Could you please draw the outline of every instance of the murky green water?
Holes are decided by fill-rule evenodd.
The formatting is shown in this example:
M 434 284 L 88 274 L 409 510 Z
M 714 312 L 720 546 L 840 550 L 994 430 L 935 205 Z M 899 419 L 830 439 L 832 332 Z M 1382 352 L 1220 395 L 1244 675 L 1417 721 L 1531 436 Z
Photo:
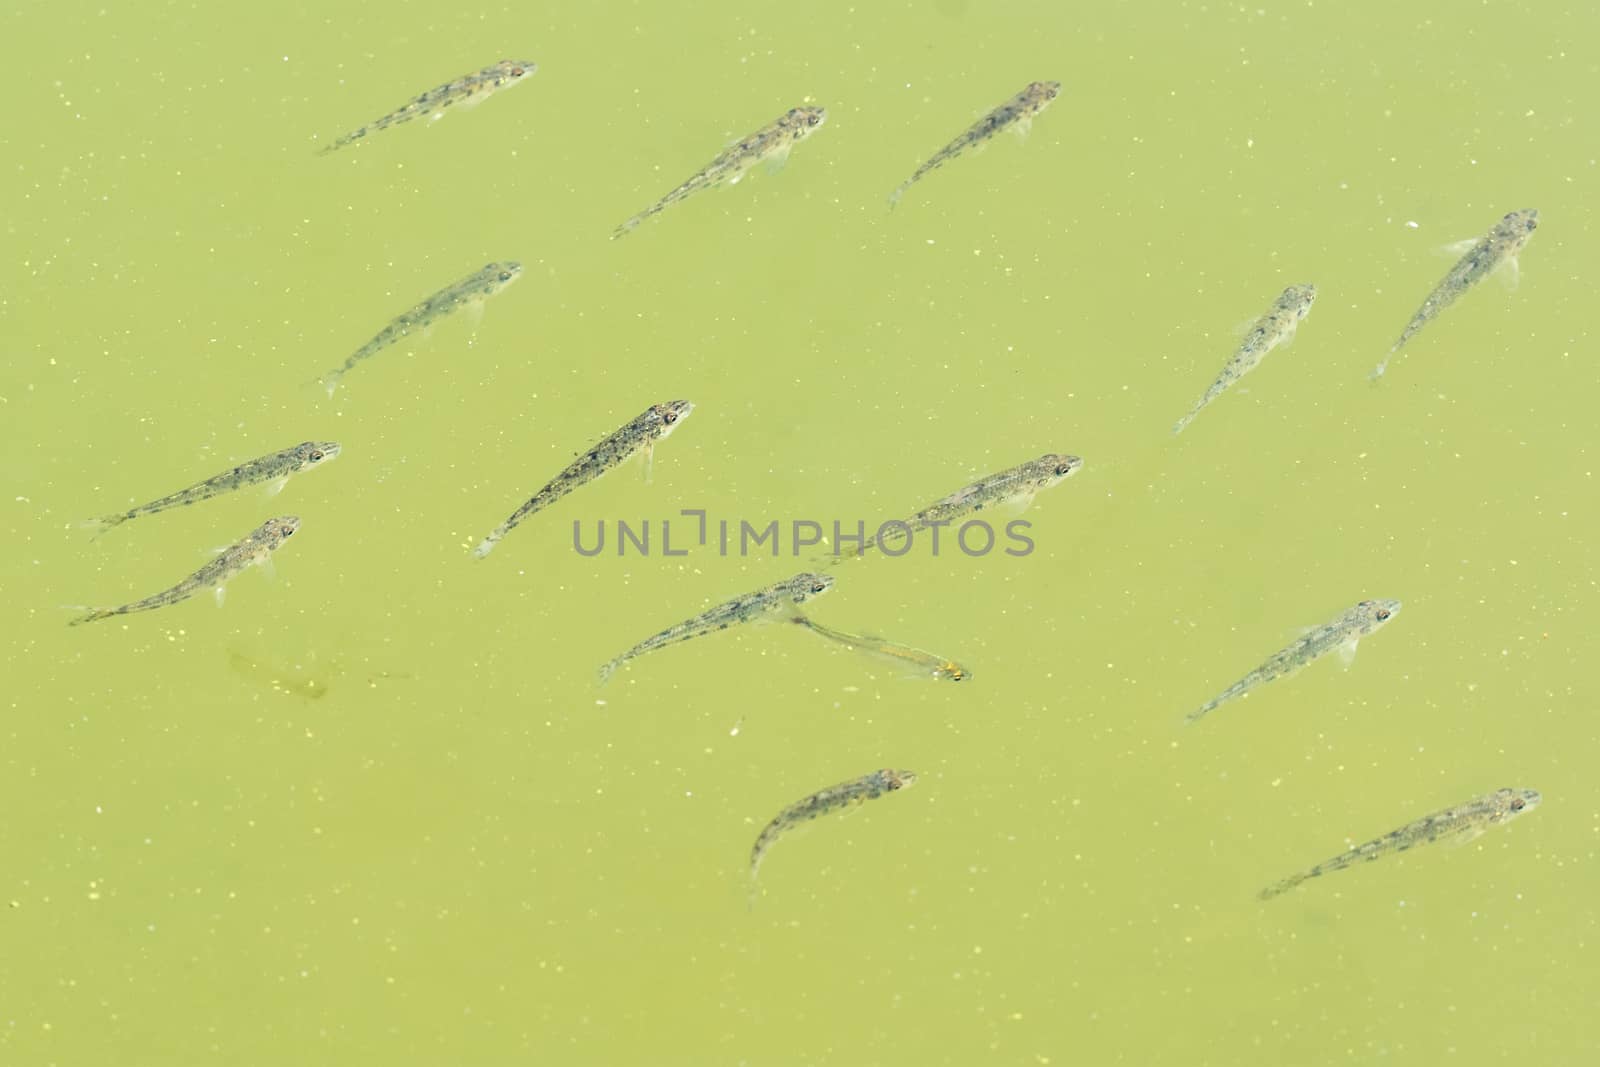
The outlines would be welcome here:
M 1581 4 L 986 5 L 936 4 L 210 7 L 28 7 L 5 15 L 0 319 L 9 711 L 0 738 L 0 1060 L 8 1064 L 1061 1064 L 1590 1063 L 1596 1051 L 1596 695 L 1594 264 L 1599 15 Z M 956 657 L 975 671 L 961 686 L 918 681 L 793 626 L 749 627 L 643 657 L 597 691 L 594 668 L 655 630 L 810 564 L 699 548 L 682 557 L 574 553 L 572 523 L 681 519 L 877 522 L 1048 450 L 1083 455 L 1085 469 L 1032 506 L 1032 556 L 915 553 L 843 566 L 815 618 Z M 1541 790 L 1541 810 L 1458 849 L 1436 846 L 1255 900 L 1259 887 L 1425 813 L 1507 784 Z M 482 562 L 469 548 L 575 454 L 658 400 L 697 404 L 656 456 L 652 481 L 620 469 L 519 528 Z M 1377 388 L 1364 379 L 1451 260 L 1434 252 L 1525 206 L 1542 212 L 1515 291 L 1489 281 L 1422 332 Z M 1346 672 L 1325 661 L 1183 729 L 1182 716 L 1307 627 L 1370 595 L 1406 603 Z M 779 172 L 691 198 L 616 243 L 607 235 L 738 137 L 802 102 L 826 105 L 830 119 Z M 167 493 L 240 461 L 310 438 L 341 441 L 344 455 L 270 499 L 253 489 L 90 537 L 75 522 Z M 167 587 L 273 513 L 304 520 L 275 569 L 234 580 L 228 596 L 69 630 L 67 604 L 118 604 Z M 312 383 L 407 306 L 495 258 L 526 265 L 515 287 L 367 361 L 331 401 Z M 436 124 L 412 123 L 325 158 L 315 148 L 425 89 L 509 55 L 541 64 L 528 84 Z M 1305 280 L 1322 294 L 1300 334 L 1174 440 L 1169 432 L 1237 343 L 1229 328 Z M 784 839 L 766 859 L 756 909 L 745 909 L 745 860 L 762 823 L 792 800 L 882 766 L 916 770 L 917 786 Z M 1065 83 L 1024 142 L 1008 136 L 920 182 L 891 216 L 885 198 L 925 157 L 1034 78 Z

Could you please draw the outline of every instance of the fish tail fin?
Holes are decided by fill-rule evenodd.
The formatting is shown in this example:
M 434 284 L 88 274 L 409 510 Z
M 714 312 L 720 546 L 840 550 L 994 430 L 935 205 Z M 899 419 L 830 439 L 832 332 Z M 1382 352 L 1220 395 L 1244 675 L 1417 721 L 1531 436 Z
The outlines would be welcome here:
M 94 530 L 91 540 L 96 538 L 132 517 L 132 513 L 118 513 L 79 521 L 75 524 L 77 528 Z
M 1368 376 L 1368 380 L 1374 384 L 1378 383 L 1385 373 L 1393 353 L 1391 351 L 1390 355 L 1384 357 Z
M 1185 718 L 1185 725 L 1190 725 L 1198 721 L 1219 705 L 1216 701 L 1212 701 L 1189 713 Z
M 1307 879 L 1307 875 L 1302 873 L 1283 879 L 1268 886 L 1259 891 L 1257 898 L 1262 901 L 1270 900 L 1296 887 Z
M 600 667 L 597 673 L 597 687 L 603 687 L 611 678 L 620 665 L 620 660 L 614 660 L 608 662 Z
M 642 216 L 635 216 L 616 227 L 611 235 L 611 239 L 615 240 L 626 235 L 631 232 L 639 225 L 642 220 Z
M 473 550 L 473 557 L 480 559 L 485 558 L 493 549 L 500 538 L 500 534 L 496 532 L 485 537 L 481 543 Z
M 317 379 L 316 383 L 325 389 L 329 399 L 333 397 L 341 381 L 344 371 L 340 369 L 331 371 Z
M 86 605 L 60 605 L 63 610 L 86 612 L 68 621 L 68 626 L 75 626 L 105 618 L 117 613 L 112 609 L 98 608 L 91 608 Z
M 903 185 L 894 190 L 888 198 L 888 207 L 891 212 L 897 207 L 909 186 Z

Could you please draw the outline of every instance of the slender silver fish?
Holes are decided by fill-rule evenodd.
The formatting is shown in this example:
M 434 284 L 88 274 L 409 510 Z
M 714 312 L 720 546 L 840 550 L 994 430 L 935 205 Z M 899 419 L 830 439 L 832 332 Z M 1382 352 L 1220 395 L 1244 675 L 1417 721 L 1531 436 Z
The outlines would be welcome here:
M 636 454 L 643 453 L 647 466 L 652 460 L 654 446 L 668 436 L 693 410 L 693 403 L 682 400 L 675 400 L 652 406 L 636 418 L 601 441 L 558 475 L 515 511 L 480 543 L 473 553 L 478 559 L 486 556 L 507 533 L 525 519 L 562 498 L 580 486 L 596 479 Z
M 1374 380 L 1382 376 L 1397 352 L 1418 332 L 1475 285 L 1503 265 L 1515 276 L 1518 270 L 1518 257 L 1538 226 L 1538 210 L 1526 209 L 1508 213 L 1483 238 L 1462 243 L 1465 253 L 1417 310 L 1386 357 L 1377 366 L 1369 377 Z
M 701 190 L 724 184 L 737 184 L 751 167 L 763 162 L 778 164 L 785 160 L 793 146 L 819 129 L 826 120 L 826 109 L 819 107 L 797 107 L 790 110 L 770 124 L 744 138 L 721 153 L 705 167 L 645 210 L 629 219 L 614 230 L 612 240 L 624 236 L 645 220 Z
M 1186 721 L 1192 723 L 1224 703 L 1248 692 L 1260 684 L 1294 673 L 1313 661 L 1337 649 L 1347 662 L 1354 656 L 1360 639 L 1375 632 L 1400 612 L 1401 601 L 1389 599 L 1363 600 L 1328 623 L 1311 629 L 1293 643 L 1276 653 L 1256 669 L 1187 716 Z
M 860 556 L 884 540 L 899 541 L 919 531 L 946 524 L 969 514 L 1003 505 L 1026 507 L 1037 493 L 1058 484 L 1082 467 L 1084 461 L 1077 456 L 1062 454 L 1046 454 L 1018 466 L 990 475 L 939 500 L 903 520 L 896 520 L 881 525 L 878 536 L 867 538 L 856 554 Z M 835 545 L 834 565 L 841 558 Z
M 1178 435 L 1209 404 L 1260 363 L 1274 348 L 1291 342 L 1300 323 L 1309 313 L 1316 297 L 1316 289 L 1313 284 L 1288 286 L 1264 315 L 1253 323 L 1233 355 L 1199 401 L 1174 426 L 1173 433 Z
M 88 524 L 102 529 L 109 529 L 131 519 L 160 512 L 171 508 L 189 505 L 253 484 L 272 481 L 274 494 L 281 489 L 291 475 L 325 464 L 340 455 L 340 447 L 337 443 L 310 441 L 249 461 L 187 488 L 122 512 L 90 520 Z
M 725 630 L 735 625 L 770 618 L 775 615 L 794 612 L 799 605 L 826 593 L 834 586 L 834 578 L 819 574 L 802 573 L 785 580 L 733 599 L 649 637 L 601 667 L 598 680 L 602 686 L 622 664 L 647 652 L 697 637 Z
M 482 101 L 495 92 L 518 84 L 537 71 L 537 65 L 529 61 L 503 60 L 491 66 L 426 91 L 399 108 L 334 140 L 318 152 L 324 155 L 364 138 L 370 134 L 427 115 L 440 119 L 453 105 L 470 106 Z
M 203 567 L 171 588 L 138 601 L 113 608 L 96 608 L 71 621 L 68 625 L 78 625 L 102 619 L 160 608 L 181 602 L 208 588 L 214 589 L 220 604 L 226 582 L 251 566 L 266 563 L 272 554 L 299 529 L 300 519 L 296 516 L 283 516 L 266 521 L 239 541 L 223 550 Z
M 758 871 L 765 854 L 776 841 L 791 830 L 828 813 L 857 806 L 877 797 L 908 788 L 917 781 L 917 774 L 906 770 L 882 769 L 861 777 L 826 788 L 784 808 L 764 827 L 753 846 L 750 857 L 750 888 L 752 904 L 755 896 Z
M 971 670 L 950 659 L 873 636 L 853 634 L 825 626 L 802 614 L 795 614 L 793 621 L 830 640 L 909 669 L 917 677 L 960 682 L 971 677 Z
M 342 366 L 327 373 L 320 380 L 331 397 L 345 375 L 359 363 L 414 332 L 426 328 L 439 319 L 463 307 L 479 305 L 514 282 L 523 270 L 519 262 L 490 262 L 479 270 L 431 296 L 397 317 L 347 359 Z
M 1258 894 L 1260 900 L 1268 900 L 1298 886 L 1306 880 L 1443 839 L 1470 841 L 1488 830 L 1536 808 L 1543 798 L 1537 791 L 1529 789 L 1502 788 L 1490 794 L 1474 798 L 1460 805 L 1433 813 L 1267 887 Z
M 892 193 L 889 199 L 890 209 L 896 206 L 907 190 L 924 176 L 975 147 L 988 141 L 1006 128 L 1014 128 L 1020 133 L 1025 133 L 1033 120 L 1061 91 L 1060 81 L 1035 81 L 1005 103 L 991 111 L 917 168 L 915 172 Z

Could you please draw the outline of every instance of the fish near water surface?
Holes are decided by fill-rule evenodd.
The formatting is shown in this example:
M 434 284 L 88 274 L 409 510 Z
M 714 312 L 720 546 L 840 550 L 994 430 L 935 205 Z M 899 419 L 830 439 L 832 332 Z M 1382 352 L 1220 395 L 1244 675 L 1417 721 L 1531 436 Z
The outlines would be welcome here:
M 214 589 L 220 604 L 226 582 L 249 567 L 267 563 L 272 553 L 282 546 L 301 527 L 298 516 L 282 516 L 266 521 L 239 541 L 222 550 L 206 565 L 171 588 L 138 601 L 112 608 L 96 608 L 68 623 L 73 626 L 116 616 L 157 609 L 181 602 L 208 588 Z
M 802 604 L 827 593 L 834 586 L 834 578 L 819 574 L 803 573 L 720 604 L 698 615 L 651 636 L 602 666 L 597 681 L 602 686 L 622 664 L 649 651 L 727 629 L 735 625 L 765 620 L 781 614 L 791 614 Z
M 514 261 L 490 262 L 479 270 L 430 296 L 394 319 L 346 360 L 341 366 L 325 374 L 320 380 L 331 398 L 346 374 L 360 363 L 414 332 L 425 329 L 440 319 L 464 307 L 478 306 L 514 282 L 522 271 L 521 264 Z
M 1273 655 L 1260 666 L 1186 717 L 1186 722 L 1193 723 L 1225 702 L 1243 695 L 1261 684 L 1293 673 L 1330 652 L 1338 650 L 1347 661 L 1354 656 L 1358 640 L 1377 631 L 1400 612 L 1401 601 L 1389 599 L 1363 600 L 1328 623 L 1310 629 L 1294 642 Z
M 750 134 L 718 155 L 706 166 L 648 208 L 619 225 L 611 235 L 613 240 L 625 236 L 645 220 L 701 190 L 724 184 L 737 184 L 749 169 L 764 162 L 776 165 L 784 161 L 793 147 L 822 127 L 826 120 L 825 108 L 808 106 L 791 109 L 772 123 Z
M 1465 252 L 1412 317 L 1386 357 L 1379 363 L 1370 376 L 1373 381 L 1380 378 L 1395 355 L 1418 332 L 1470 289 L 1499 268 L 1510 270 L 1514 279 L 1518 268 L 1518 257 L 1538 226 L 1538 210 L 1525 209 L 1508 213 L 1484 237 L 1463 244 Z
M 1174 425 L 1173 434 L 1179 434 L 1209 404 L 1260 363 L 1275 348 L 1291 342 L 1300 323 L 1309 313 L 1316 297 L 1316 289 L 1313 284 L 1288 286 L 1264 315 L 1252 324 L 1234 354 L 1197 403 Z
M 443 84 L 420 94 L 397 109 L 336 139 L 318 151 L 325 155 L 362 139 L 373 133 L 425 116 L 439 119 L 453 106 L 470 107 L 494 93 L 521 83 L 538 70 L 536 64 L 528 61 L 504 60 L 491 66 Z
M 580 486 L 596 479 L 634 455 L 643 454 L 647 465 L 651 462 L 655 445 L 666 438 L 693 410 L 693 403 L 681 399 L 654 405 L 597 444 L 559 474 L 516 510 L 478 545 L 473 554 L 477 558 L 484 558 L 506 534 L 525 519 L 554 503 Z
M 187 488 L 122 512 L 90 520 L 88 524 L 104 530 L 141 516 L 155 514 L 172 508 L 191 505 L 249 485 L 267 482 L 274 483 L 274 492 L 282 488 L 291 475 L 325 464 L 340 455 L 340 445 L 334 442 L 309 441 L 249 461 Z
M 915 772 L 886 768 L 824 789 L 786 807 L 766 825 L 753 845 L 749 862 L 750 898 L 753 905 L 759 868 L 766 853 L 775 842 L 790 831 L 831 812 L 852 808 L 881 796 L 906 789 L 917 781 Z
M 823 625 L 802 614 L 795 614 L 794 622 L 827 639 L 907 669 L 916 677 L 958 682 L 971 678 L 971 670 L 948 658 L 873 636 L 852 634 Z
M 1309 879 L 1441 840 L 1470 841 L 1490 829 L 1535 809 L 1543 799 L 1535 789 L 1503 788 L 1497 791 L 1423 817 L 1373 840 L 1366 842 L 1263 889 L 1258 895 L 1260 900 L 1268 900 L 1292 889 Z
M 1060 94 L 1060 81 L 1035 81 L 1007 101 L 987 114 L 917 168 L 915 172 L 892 193 L 888 201 L 892 211 L 911 186 L 929 173 L 970 150 L 987 142 L 1000 132 L 1009 128 L 1025 133 L 1034 118 Z

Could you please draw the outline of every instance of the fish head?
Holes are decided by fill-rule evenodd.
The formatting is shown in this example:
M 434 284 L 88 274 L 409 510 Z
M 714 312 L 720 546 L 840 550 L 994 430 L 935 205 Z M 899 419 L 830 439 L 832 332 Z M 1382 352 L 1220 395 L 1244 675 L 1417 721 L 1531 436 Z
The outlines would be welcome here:
M 486 265 L 481 273 L 489 282 L 491 292 L 496 292 L 508 286 L 518 278 L 522 272 L 522 265 L 515 261 L 506 261 L 502 262 L 492 262 Z
M 795 576 L 786 583 L 788 597 L 796 604 L 804 603 L 808 600 L 825 594 L 834 586 L 835 580 L 831 576 L 807 572 Z
M 517 84 L 538 71 L 537 64 L 531 61 L 507 59 L 500 62 L 497 66 L 505 80 L 504 86 Z
M 1317 290 L 1315 284 L 1307 283 L 1289 286 L 1284 292 L 1282 299 L 1286 305 L 1296 309 L 1296 320 L 1305 318 L 1309 313 L 1317 295 Z
M 1049 80 L 1031 83 L 1027 91 L 1029 96 L 1037 101 L 1040 107 L 1053 100 L 1059 95 L 1062 85 L 1059 81 Z
M 1025 479 L 1028 484 L 1036 489 L 1048 488 L 1057 484 L 1078 471 L 1083 466 L 1083 460 L 1079 457 L 1067 454 L 1045 454 L 1030 464 Z
M 341 449 L 339 444 L 335 442 L 307 441 L 296 447 L 295 452 L 299 470 L 304 470 L 332 460 L 340 454 Z
M 673 400 L 652 406 L 652 410 L 659 421 L 661 428 L 660 438 L 664 438 L 670 434 L 682 420 L 686 418 L 692 413 L 694 406 L 692 402 L 684 400 Z
M 1401 602 L 1393 599 L 1374 599 L 1361 601 L 1357 606 L 1363 623 L 1363 633 L 1371 633 L 1388 622 L 1401 611 Z
M 269 549 L 274 549 L 293 536 L 302 523 L 298 516 L 290 515 L 270 519 L 259 528 L 258 535 L 266 544 Z
M 972 675 L 970 670 L 953 661 L 944 660 L 933 671 L 933 677 L 937 680 L 944 680 L 959 682 L 970 679 Z
M 1495 227 L 1494 235 L 1514 256 L 1530 239 L 1538 225 L 1538 211 L 1534 209 L 1526 209 L 1508 213 Z
M 1496 791 L 1493 795 L 1495 813 L 1492 820 L 1497 823 L 1507 821 L 1532 810 L 1542 802 L 1542 795 L 1537 790 L 1518 788 L 1503 788 Z
M 808 106 L 794 108 L 787 112 L 783 121 L 793 141 L 803 140 L 818 129 L 825 123 L 827 115 L 825 108 Z
M 918 775 L 911 771 L 885 768 L 878 772 L 887 791 L 895 791 L 908 788 L 916 782 Z

